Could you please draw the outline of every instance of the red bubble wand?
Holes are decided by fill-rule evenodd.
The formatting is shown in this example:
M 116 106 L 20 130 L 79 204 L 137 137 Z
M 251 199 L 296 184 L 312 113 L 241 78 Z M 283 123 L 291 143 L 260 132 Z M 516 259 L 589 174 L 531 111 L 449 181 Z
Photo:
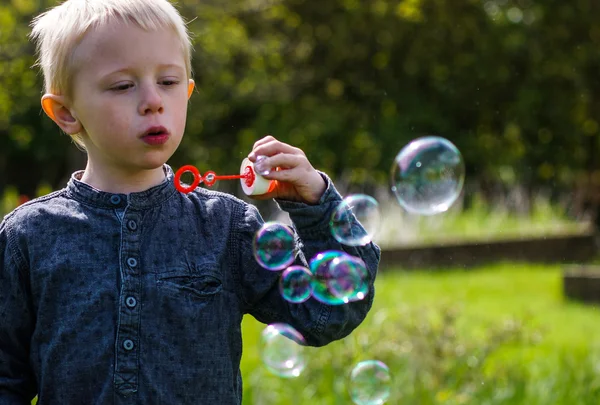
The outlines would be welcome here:
M 209 187 L 215 184 L 217 180 L 229 180 L 244 179 L 244 183 L 249 187 L 253 185 L 256 178 L 253 168 L 250 166 L 246 166 L 243 174 L 237 175 L 218 175 L 213 171 L 207 171 L 203 177 L 194 165 L 184 165 L 175 174 L 174 183 L 177 190 L 184 193 L 188 193 L 192 191 L 201 183 L 203 183 Z M 183 185 L 181 182 L 181 176 L 187 172 L 191 172 L 194 178 L 193 182 L 188 186 Z

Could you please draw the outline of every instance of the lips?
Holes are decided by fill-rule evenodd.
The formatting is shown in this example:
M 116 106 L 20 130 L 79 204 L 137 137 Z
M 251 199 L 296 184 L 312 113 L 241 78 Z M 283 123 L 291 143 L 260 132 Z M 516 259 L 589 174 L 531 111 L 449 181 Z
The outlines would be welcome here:
M 141 138 L 144 142 L 150 145 L 160 145 L 166 143 L 170 136 L 169 132 L 165 127 L 161 126 L 154 126 L 147 129 L 143 134 Z

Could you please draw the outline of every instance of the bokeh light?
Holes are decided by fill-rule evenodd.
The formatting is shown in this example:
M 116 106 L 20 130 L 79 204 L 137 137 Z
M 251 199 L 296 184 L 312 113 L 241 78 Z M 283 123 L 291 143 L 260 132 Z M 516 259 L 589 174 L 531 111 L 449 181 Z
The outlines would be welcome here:
M 331 233 L 338 242 L 350 246 L 357 246 L 364 245 L 370 242 L 380 227 L 381 223 L 381 215 L 379 205 L 375 198 L 364 194 L 353 194 L 343 199 L 333 213 L 330 222 Z
M 384 363 L 378 360 L 367 360 L 359 363 L 351 370 L 349 385 L 349 391 L 352 401 L 358 405 L 378 405 L 383 404 L 389 399 L 391 388 L 391 376 L 388 366 Z
M 401 206 L 409 212 L 424 215 L 432 215 L 446 211 L 458 198 L 462 190 L 465 173 L 465 165 L 461 154 L 454 144 L 446 139 L 435 136 L 428 136 L 414 140 L 404 147 L 395 158 L 391 173 L 392 189 Z
M 288 301 L 294 303 L 300 303 L 309 299 L 311 295 L 313 287 L 312 282 L 313 278 L 312 274 L 308 268 L 301 266 L 291 266 L 282 272 L 279 284 L 279 289 L 283 298 Z
M 253 251 L 256 261 L 263 267 L 268 270 L 275 271 L 282 270 L 289 266 L 294 260 L 295 241 L 293 233 L 290 227 L 284 224 L 276 222 L 266 222 L 256 233 L 253 240 Z
M 306 365 L 306 360 L 304 351 L 306 342 L 304 338 L 298 331 L 288 324 L 280 323 L 275 323 L 267 326 L 262 332 L 260 346 L 260 355 L 263 363 L 269 371 L 278 376 L 285 378 L 294 378 L 300 376 Z

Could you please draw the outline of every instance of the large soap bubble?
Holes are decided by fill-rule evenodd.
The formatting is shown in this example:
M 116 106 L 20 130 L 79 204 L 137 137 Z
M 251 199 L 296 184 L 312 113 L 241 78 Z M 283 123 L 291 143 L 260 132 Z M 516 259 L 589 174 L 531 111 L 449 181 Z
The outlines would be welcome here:
M 461 193 L 464 182 L 465 172 L 465 165 L 461 154 L 454 144 L 446 139 L 435 136 L 429 136 L 413 140 L 400 151 L 395 159 L 391 174 L 392 189 L 401 206 L 411 213 L 426 215 L 431 215 L 444 212 L 454 203 Z

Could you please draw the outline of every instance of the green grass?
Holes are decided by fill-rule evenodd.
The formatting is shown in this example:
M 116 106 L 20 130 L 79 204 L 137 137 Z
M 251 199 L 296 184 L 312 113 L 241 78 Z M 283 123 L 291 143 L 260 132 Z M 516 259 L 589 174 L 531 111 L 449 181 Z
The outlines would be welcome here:
M 347 390 L 347 375 L 357 361 L 374 357 L 388 363 L 394 379 L 390 404 L 465 404 L 580 405 L 600 403 L 600 313 L 596 308 L 565 301 L 562 296 L 561 267 L 518 264 L 500 264 L 466 271 L 452 270 L 445 272 L 383 272 L 377 279 L 375 304 L 367 319 L 350 337 L 321 348 L 308 348 L 309 364 L 301 376 L 295 379 L 282 379 L 272 375 L 261 364 L 257 353 L 258 338 L 263 326 L 250 317 L 244 319 L 244 353 L 242 364 L 245 385 L 244 404 L 330 404 L 351 403 Z
M 386 218 L 375 237 L 376 242 L 383 247 L 422 245 L 435 245 L 441 242 L 474 241 L 480 242 L 485 241 L 519 238 L 546 237 L 553 235 L 579 234 L 589 231 L 592 227 L 590 221 L 584 218 L 571 218 L 563 206 L 551 203 L 548 199 L 540 195 L 534 198 L 530 205 L 529 211 L 518 213 L 514 208 L 508 209 L 507 203 L 499 202 L 489 203 L 475 196 L 472 205 L 468 208 L 464 208 L 457 204 L 451 207 L 448 212 L 432 216 L 408 215 L 395 200 L 386 200 L 380 197 L 380 206 L 383 218 Z

